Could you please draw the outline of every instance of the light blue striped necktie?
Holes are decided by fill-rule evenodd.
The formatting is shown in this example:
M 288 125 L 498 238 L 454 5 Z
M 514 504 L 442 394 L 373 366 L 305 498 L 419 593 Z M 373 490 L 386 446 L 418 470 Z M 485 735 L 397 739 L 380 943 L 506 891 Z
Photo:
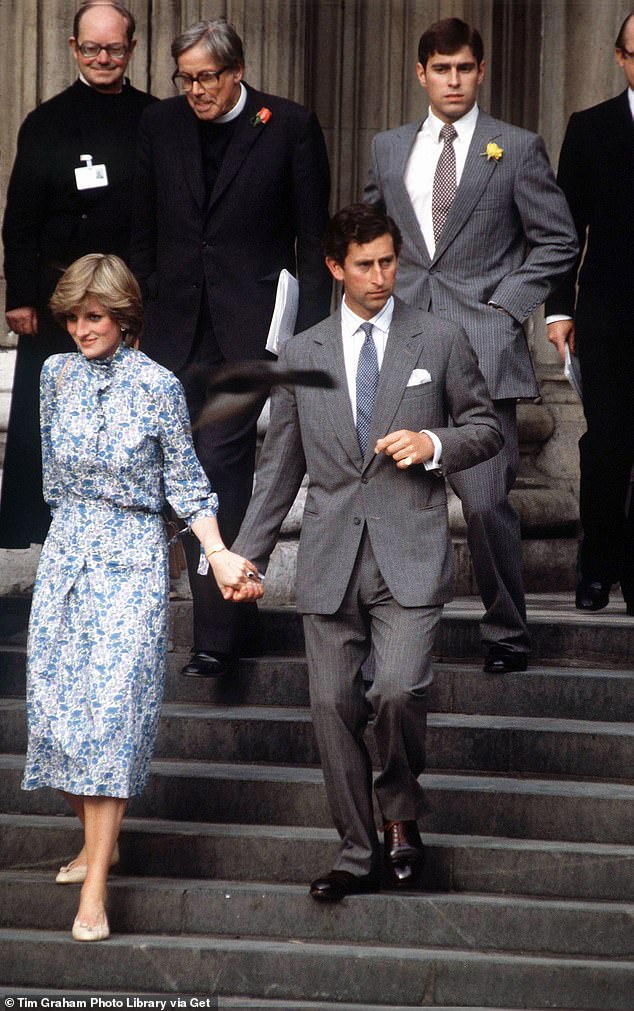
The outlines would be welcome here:
M 379 375 L 378 359 L 375 342 L 372 336 L 373 326 L 370 322 L 362 323 L 360 328 L 365 332 L 365 338 L 359 356 L 356 379 L 356 401 L 357 417 L 356 424 L 358 440 L 362 455 L 365 455 L 368 444 L 370 428 L 378 383 Z

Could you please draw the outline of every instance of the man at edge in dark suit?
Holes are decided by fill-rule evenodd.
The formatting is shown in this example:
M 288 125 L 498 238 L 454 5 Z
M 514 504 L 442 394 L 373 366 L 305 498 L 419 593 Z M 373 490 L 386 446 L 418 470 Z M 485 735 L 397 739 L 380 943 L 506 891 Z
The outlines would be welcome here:
M 316 322 L 329 313 L 331 284 L 321 253 L 321 238 L 328 220 L 329 168 L 322 132 L 314 114 L 292 101 L 259 92 L 243 83 L 244 59 L 241 38 L 223 18 L 194 24 L 173 41 L 174 81 L 183 94 L 162 102 L 141 122 L 131 263 L 144 292 L 145 321 L 141 347 L 151 357 L 176 373 L 183 382 L 194 426 L 206 399 L 208 376 L 222 363 L 263 358 L 281 269 L 285 268 L 299 279 L 298 331 Z M 251 496 L 256 442 L 256 422 L 265 398 L 249 414 L 195 430 L 196 451 L 220 499 L 219 525 L 227 545 L 234 540 Z M 198 547 L 190 537 L 184 538 L 194 607 L 193 656 L 182 672 L 191 676 L 215 676 L 226 672 L 234 656 L 249 650 L 249 613 L 224 601 L 210 575 L 198 571 Z
M 634 616 L 634 506 L 629 493 L 634 457 L 634 135 L 634 12 L 624 20 L 615 43 L 617 61 L 623 70 L 628 88 L 619 96 L 570 117 L 560 156 L 558 181 L 568 200 L 579 236 L 580 249 L 585 251 L 564 282 L 546 302 L 548 337 L 564 359 L 566 343 L 579 356 L 587 430 L 580 440 L 580 514 L 583 536 L 579 551 L 576 608 L 593 612 L 608 605 L 611 585 L 619 580 L 629 615 Z
M 338 211 L 326 236 L 326 262 L 334 278 L 344 284 L 344 298 L 339 312 L 285 343 L 280 361 L 291 369 L 321 369 L 330 373 L 338 385 L 329 390 L 281 387 L 275 390 L 254 493 L 235 545 L 247 552 L 259 569 L 265 569 L 285 517 L 307 472 L 309 481 L 298 552 L 296 587 L 297 607 L 303 615 L 313 723 L 320 752 L 327 795 L 341 845 L 333 870 L 313 881 L 309 894 L 319 902 L 337 902 L 349 894 L 378 890 L 381 877 L 379 848 L 372 803 L 372 766 L 362 735 L 371 711 L 380 767 L 374 788 L 382 819 L 387 880 L 393 886 L 411 887 L 419 882 L 424 853 L 416 821 L 422 813 L 423 791 L 418 779 L 425 766 L 426 691 L 432 679 L 432 648 L 444 601 L 451 599 L 453 550 L 448 527 L 445 485 L 435 472 L 455 473 L 493 456 L 503 444 L 500 428 L 474 353 L 461 326 L 408 306 L 392 296 L 402 236 L 392 220 L 375 208 L 359 204 Z M 374 682 L 366 694 L 361 667 L 373 649 Z

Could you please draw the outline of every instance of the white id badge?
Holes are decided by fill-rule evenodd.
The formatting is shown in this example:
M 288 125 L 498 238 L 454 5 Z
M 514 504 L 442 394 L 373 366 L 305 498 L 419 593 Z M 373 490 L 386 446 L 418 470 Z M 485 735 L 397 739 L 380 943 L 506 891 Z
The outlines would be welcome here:
M 79 160 L 87 163 L 83 166 L 75 169 L 76 184 L 78 190 L 84 190 L 108 186 L 108 180 L 106 167 L 104 164 L 96 165 L 92 165 L 92 155 L 81 155 Z

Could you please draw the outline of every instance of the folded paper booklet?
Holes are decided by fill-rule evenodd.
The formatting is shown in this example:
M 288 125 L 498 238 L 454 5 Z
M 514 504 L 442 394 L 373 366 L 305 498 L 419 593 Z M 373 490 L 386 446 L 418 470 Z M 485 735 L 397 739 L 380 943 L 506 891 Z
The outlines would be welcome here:
M 576 355 L 571 353 L 567 343 L 565 347 L 564 370 L 564 375 L 571 385 L 577 394 L 580 400 L 583 400 L 582 381 L 579 361 Z
M 297 280 L 287 269 L 282 269 L 279 276 L 275 304 L 265 349 L 278 356 L 284 343 L 294 334 L 298 310 L 299 294 L 299 285 Z

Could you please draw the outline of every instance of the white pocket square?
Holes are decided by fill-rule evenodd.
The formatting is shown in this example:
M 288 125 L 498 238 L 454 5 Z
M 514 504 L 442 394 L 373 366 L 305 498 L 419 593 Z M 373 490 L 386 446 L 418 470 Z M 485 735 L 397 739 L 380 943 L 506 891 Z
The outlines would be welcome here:
M 431 374 L 425 369 L 416 369 L 412 371 L 407 383 L 407 387 L 411 387 L 431 382 Z

